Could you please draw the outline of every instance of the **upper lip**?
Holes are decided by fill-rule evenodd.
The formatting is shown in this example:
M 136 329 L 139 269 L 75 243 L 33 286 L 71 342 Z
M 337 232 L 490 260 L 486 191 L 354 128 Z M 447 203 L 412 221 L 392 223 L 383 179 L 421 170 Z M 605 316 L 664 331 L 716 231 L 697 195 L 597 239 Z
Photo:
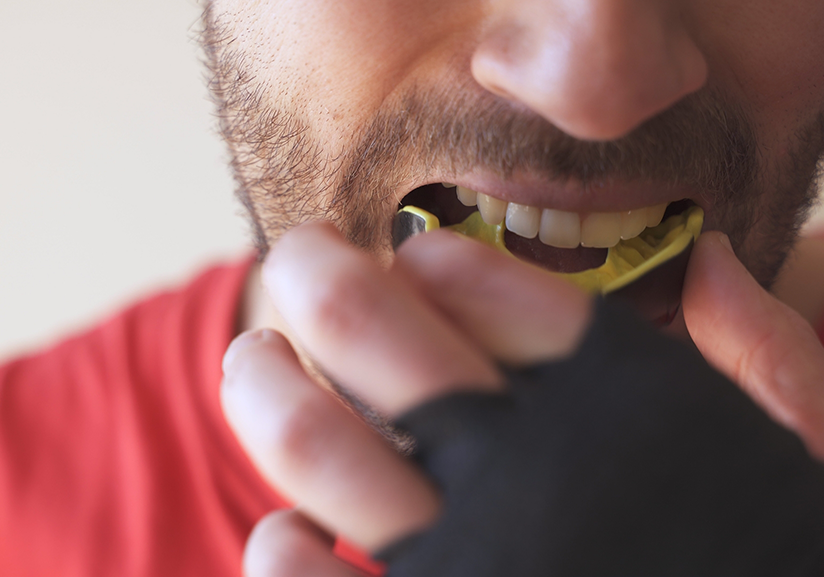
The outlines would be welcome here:
M 449 182 L 506 201 L 530 206 L 582 213 L 599 212 L 620 212 L 687 199 L 691 200 L 706 211 L 710 208 L 708 199 L 703 198 L 697 190 L 687 187 L 649 180 L 629 181 L 614 178 L 594 180 L 584 183 L 575 180 L 559 181 L 526 174 L 517 174 L 507 179 L 483 170 L 476 170 L 456 175 L 443 175 L 442 179 L 429 182 Z

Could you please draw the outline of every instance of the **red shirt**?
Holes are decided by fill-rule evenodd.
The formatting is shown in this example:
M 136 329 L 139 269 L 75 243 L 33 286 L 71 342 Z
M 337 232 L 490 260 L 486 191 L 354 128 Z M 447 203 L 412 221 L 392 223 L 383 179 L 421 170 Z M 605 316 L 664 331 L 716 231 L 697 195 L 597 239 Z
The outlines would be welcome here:
M 242 548 L 255 522 L 272 509 L 288 506 L 259 476 L 225 423 L 219 403 L 222 357 L 236 331 L 237 308 L 251 260 L 240 264 L 211 268 L 182 290 L 163 293 L 130 308 L 88 332 L 68 340 L 47 351 L 0 366 L 0 574 L 20 577 L 35 576 L 88 577 L 97 576 L 240 576 Z M 364 566 L 358 553 L 338 548 L 340 555 Z M 824 322 L 818 332 L 824 338 Z
M 0 574 L 21 577 L 32 575 L 73 577 L 146 575 L 175 576 L 240 575 L 242 546 L 255 522 L 268 511 L 286 505 L 260 478 L 223 419 L 218 399 L 222 355 L 235 333 L 236 313 L 249 262 L 210 269 L 182 290 L 160 294 L 123 312 L 89 332 L 70 339 L 45 352 L 0 366 Z

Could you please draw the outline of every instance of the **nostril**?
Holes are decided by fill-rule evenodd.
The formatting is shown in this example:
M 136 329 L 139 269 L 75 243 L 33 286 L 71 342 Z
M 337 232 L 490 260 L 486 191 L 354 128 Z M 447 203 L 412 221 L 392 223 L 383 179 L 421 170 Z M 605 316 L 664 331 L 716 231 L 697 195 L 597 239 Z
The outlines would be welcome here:
M 582 140 L 601 141 L 620 138 L 706 84 L 707 68 L 702 50 L 679 19 L 663 3 L 654 10 L 635 2 L 615 2 L 600 0 L 576 0 L 570 4 L 530 0 L 511 1 L 499 4 L 501 12 L 486 29 L 472 56 L 471 69 L 475 80 L 492 94 L 529 108 L 569 135 Z

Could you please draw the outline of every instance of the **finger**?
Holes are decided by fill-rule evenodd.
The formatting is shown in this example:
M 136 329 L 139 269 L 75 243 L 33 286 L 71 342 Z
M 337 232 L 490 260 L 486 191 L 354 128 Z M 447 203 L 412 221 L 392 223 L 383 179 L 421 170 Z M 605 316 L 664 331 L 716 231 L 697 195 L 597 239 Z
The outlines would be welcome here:
M 575 286 L 536 267 L 522 262 L 478 242 L 471 242 L 445 230 L 425 235 L 419 235 L 401 246 L 394 265 L 398 273 L 407 278 L 448 318 L 483 349 L 500 361 L 510 364 L 524 364 L 565 357 L 577 348 L 590 322 L 592 313 L 592 299 Z
M 364 253 L 350 246 L 330 224 L 310 223 L 291 230 L 274 247 L 264 267 L 264 281 L 276 306 L 300 342 L 314 359 L 318 361 L 332 378 L 390 414 L 397 414 L 430 398 L 458 389 L 496 390 L 503 382 L 494 364 L 422 299 L 413 289 L 383 270 Z
M 312 519 L 331 532 L 342 534 L 364 549 L 375 550 L 409 533 L 420 530 L 433 522 L 439 509 L 439 498 L 436 491 L 419 470 L 392 450 L 380 436 L 307 376 L 285 338 L 270 330 L 245 333 L 227 350 L 221 396 L 227 419 L 252 459 L 265 477 Z
M 265 516 L 255 527 L 246 544 L 243 559 L 243 569 L 245 577 L 357 577 L 358 573 L 333 556 L 334 539 L 296 511 L 278 511 Z
M 773 297 L 759 285 L 735 256 L 725 236 L 719 233 L 705 233 L 697 242 L 689 264 L 683 294 L 684 317 L 693 340 L 707 360 L 752 396 L 772 417 L 800 435 L 814 454 L 824 455 L 824 350 L 810 325 L 797 313 Z

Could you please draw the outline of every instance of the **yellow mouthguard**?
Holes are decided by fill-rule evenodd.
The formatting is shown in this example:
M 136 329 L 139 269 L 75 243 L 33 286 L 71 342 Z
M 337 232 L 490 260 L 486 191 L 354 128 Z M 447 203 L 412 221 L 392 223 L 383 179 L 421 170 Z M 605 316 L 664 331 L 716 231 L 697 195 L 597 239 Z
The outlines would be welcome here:
M 561 277 L 594 294 L 608 294 L 632 283 L 649 272 L 675 257 L 691 246 L 700 234 L 703 223 L 704 213 L 700 207 L 692 206 L 680 214 L 671 216 L 657 226 L 645 229 L 638 237 L 622 241 L 609 250 L 604 264 L 599 267 L 574 273 L 550 273 Z M 462 222 L 447 228 L 490 245 L 514 257 L 506 247 L 504 240 L 505 224 L 492 225 L 485 223 L 478 212 L 474 212 Z M 426 232 L 440 228 L 439 219 L 425 210 L 412 206 L 405 206 L 398 212 L 408 212 L 423 220 Z

